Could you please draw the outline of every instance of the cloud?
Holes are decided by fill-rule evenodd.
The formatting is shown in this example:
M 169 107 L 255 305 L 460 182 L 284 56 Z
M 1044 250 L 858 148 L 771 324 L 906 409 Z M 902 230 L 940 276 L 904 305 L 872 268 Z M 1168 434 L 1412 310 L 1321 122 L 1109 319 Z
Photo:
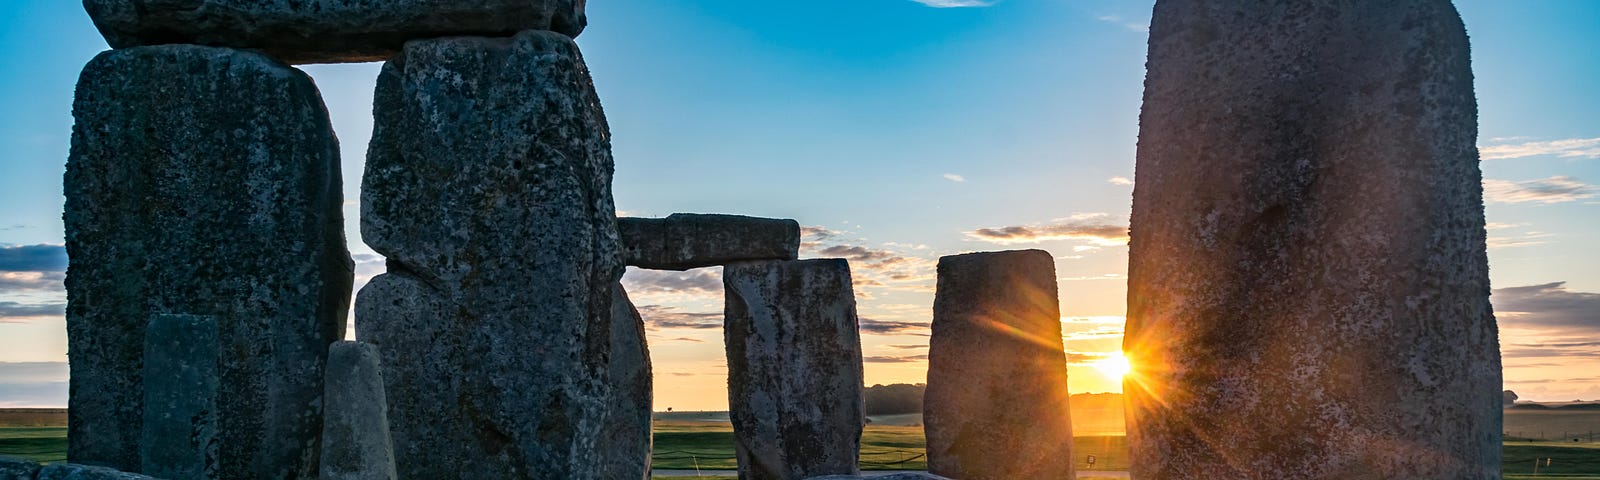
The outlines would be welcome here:
M 1487 237 L 1487 247 L 1493 249 L 1532 246 L 1541 245 L 1547 243 L 1547 240 L 1555 235 L 1549 233 L 1534 231 L 1530 231 L 1520 235 Z
M 1572 139 L 1479 146 L 1480 158 L 1484 160 L 1511 159 L 1538 156 L 1551 155 L 1562 158 L 1600 158 L 1600 138 L 1590 138 L 1588 139 Z
M 909 334 L 927 336 L 925 332 L 930 328 L 928 324 L 922 323 L 900 321 L 878 320 L 861 316 L 859 320 L 860 324 L 859 328 L 863 333 L 889 335 Z
M 31 246 L 10 246 L 0 247 L 0 272 L 56 272 L 65 271 L 67 267 L 67 255 L 63 245 L 33 245 Z
M 17 291 L 60 291 L 64 289 L 65 272 L 0 272 L 0 293 L 5 293 Z
M 62 317 L 65 312 L 65 304 L 60 303 L 42 304 L 25 304 L 7 301 L 0 301 L 0 323 L 17 323 L 21 320 L 45 317 Z
M 859 262 L 879 262 L 900 257 L 893 252 L 886 250 L 879 250 L 861 246 L 841 245 L 834 245 L 816 250 L 818 254 L 829 257 L 842 258 Z
M 1107 358 L 1111 357 L 1111 352 L 1085 352 L 1065 351 L 1068 365 L 1088 365 Z
M 986 7 L 991 6 L 999 2 L 999 0 L 911 0 L 927 6 L 938 8 Z
M 894 356 L 868 356 L 863 358 L 864 363 L 906 363 L 923 362 L 928 360 L 928 355 L 922 354 L 920 355 Z
M 0 408 L 62 408 L 66 407 L 69 390 L 68 381 L 69 371 L 68 364 L 64 362 L 0 362 Z
M 926 349 L 930 346 L 926 344 L 893 344 L 891 345 L 885 345 L 889 348 L 906 350 L 917 349 Z
M 950 173 L 943 174 L 943 178 L 951 181 L 960 183 L 966 181 L 965 177 L 961 175 Z
M 720 293 L 724 289 L 719 269 L 698 269 L 681 272 L 637 269 L 629 268 L 622 281 L 626 290 L 631 293 Z
M 802 226 L 801 231 L 802 237 L 813 241 L 820 241 L 833 239 L 843 235 L 843 232 L 833 230 L 820 226 Z
M 1565 286 L 1566 282 L 1554 282 L 1546 284 L 1497 289 L 1492 292 L 1491 300 L 1502 327 L 1563 332 L 1571 334 L 1600 334 L 1600 293 L 1570 291 Z M 1552 344 L 1540 344 L 1545 347 L 1552 347 Z
M 653 330 L 678 328 L 697 329 L 723 329 L 724 314 L 720 312 L 712 313 L 680 312 L 674 307 L 655 305 L 645 305 L 637 307 L 648 329 Z
M 1149 32 L 1149 27 L 1148 23 L 1142 23 L 1126 21 L 1121 17 L 1116 15 L 1102 15 L 1095 17 L 1096 21 L 1117 25 L 1131 31 L 1142 32 Z
M 1108 179 L 1107 182 L 1113 185 L 1126 186 L 1130 186 L 1134 185 L 1134 181 L 1126 177 L 1116 176 Z
M 1492 203 L 1527 203 L 1534 202 L 1548 204 L 1570 202 L 1597 196 L 1597 189 L 1592 185 L 1585 184 L 1569 177 L 1561 176 L 1554 176 L 1545 179 L 1533 180 L 1519 182 L 1489 179 L 1483 181 L 1485 200 Z
M 1044 225 L 1014 226 L 983 228 L 967 232 L 967 236 L 977 240 L 1000 244 L 1033 243 L 1055 240 L 1084 240 L 1100 246 L 1126 245 L 1130 237 L 1126 226 L 1081 219 L 1069 219 Z

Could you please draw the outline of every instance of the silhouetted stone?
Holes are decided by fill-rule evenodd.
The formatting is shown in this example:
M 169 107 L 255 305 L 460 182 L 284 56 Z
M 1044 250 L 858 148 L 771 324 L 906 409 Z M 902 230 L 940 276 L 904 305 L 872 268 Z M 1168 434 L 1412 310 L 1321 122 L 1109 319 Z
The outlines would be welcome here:
M 10 456 L 0 455 L 0 480 L 34 480 L 41 467 L 39 463 L 24 459 Z
M 975 253 L 942 257 L 938 265 L 924 412 L 929 473 L 964 479 L 1074 479 L 1073 440 L 1065 354 L 1063 345 L 1053 256 L 1040 250 Z
M 36 480 L 163 480 L 157 478 L 135 473 L 124 472 L 107 467 L 60 463 L 43 466 L 38 472 Z
M 624 260 L 627 265 L 650 269 L 681 270 L 722 265 L 737 261 L 766 260 L 792 260 L 797 258 L 800 239 L 800 226 L 793 220 L 710 214 L 685 214 L 679 213 L 663 218 L 618 218 L 619 234 L 622 240 Z
M 811 477 L 806 480 L 862 480 L 866 479 L 877 480 L 952 480 L 945 477 L 928 473 L 920 472 L 906 472 L 884 475 L 865 476 L 857 475 L 832 475 L 815 477 Z
M 602 432 L 600 447 L 602 460 L 600 477 L 606 479 L 649 479 L 652 445 L 652 372 L 643 320 L 620 283 L 614 287 L 611 317 L 611 345 L 609 363 L 609 382 L 613 387 L 608 402 L 609 414 Z
M 258 49 L 291 63 L 327 63 L 381 61 L 398 52 L 406 41 L 451 36 L 477 36 L 504 37 L 526 30 L 552 30 L 575 38 L 585 27 L 584 0 L 196 0 L 84 0 L 85 10 L 113 48 L 176 43 Z
M 1159 0 L 1154 11 L 1132 213 L 1128 324 L 1125 345 L 1138 373 L 1127 382 L 1132 475 L 1144 479 L 1247 478 L 1342 478 L 1481 479 L 1501 476 L 1501 375 L 1496 326 L 1490 309 L 1481 178 L 1475 146 L 1477 125 L 1467 34 L 1450 1 L 1314 0 Z
M 858 473 L 858 453 L 864 418 L 862 359 L 857 313 L 848 262 L 839 258 L 814 260 L 738 262 L 724 266 L 729 398 L 740 478 L 750 480 L 797 480 L 819 475 Z
M 510 39 L 452 38 L 412 42 L 384 66 L 376 91 L 375 126 L 363 184 L 362 225 L 365 240 L 388 259 L 388 273 L 375 278 L 357 297 L 357 336 L 380 347 L 398 473 L 401 478 L 597 478 L 601 456 L 597 448 L 611 387 L 606 381 L 614 286 L 624 272 L 617 242 L 611 187 L 612 162 L 607 125 L 579 50 L 569 38 L 550 32 L 524 32 Z
M 343 335 L 353 268 L 345 246 L 338 147 L 320 96 L 309 76 L 260 54 L 220 48 L 174 45 L 103 52 L 86 66 L 77 89 L 72 149 L 65 176 L 65 239 L 69 255 L 67 319 L 72 387 L 68 458 L 72 461 L 139 470 L 144 395 L 142 366 L 147 323 L 153 314 L 182 313 L 216 317 L 219 337 L 218 473 L 228 478 L 287 478 L 315 476 L 321 409 L 321 374 L 328 344 Z
M 394 480 L 396 476 L 395 463 L 387 419 L 387 404 L 384 394 L 384 382 L 379 351 L 374 345 L 360 342 L 340 341 L 330 346 L 325 377 L 325 400 L 322 455 L 319 480 Z
M 218 458 L 218 429 L 219 361 L 218 326 L 215 317 L 159 314 L 151 317 L 146 333 L 143 367 L 144 375 L 144 412 L 141 440 L 141 472 L 172 480 L 199 480 L 217 478 Z

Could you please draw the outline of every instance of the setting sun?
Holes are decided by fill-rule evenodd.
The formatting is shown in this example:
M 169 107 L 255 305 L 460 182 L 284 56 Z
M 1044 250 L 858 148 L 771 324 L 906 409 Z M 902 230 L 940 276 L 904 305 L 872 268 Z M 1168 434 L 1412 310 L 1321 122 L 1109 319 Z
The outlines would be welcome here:
M 1103 374 L 1110 378 L 1119 379 L 1130 373 L 1132 369 L 1130 361 L 1122 352 L 1118 351 L 1103 359 L 1093 362 L 1093 366 Z

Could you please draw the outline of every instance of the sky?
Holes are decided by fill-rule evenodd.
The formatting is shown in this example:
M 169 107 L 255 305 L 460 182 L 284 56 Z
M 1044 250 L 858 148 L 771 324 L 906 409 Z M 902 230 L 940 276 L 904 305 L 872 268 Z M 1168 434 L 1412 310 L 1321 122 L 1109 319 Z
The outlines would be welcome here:
M 802 2 L 752 2 L 745 0 L 599 0 L 588 4 L 589 26 L 579 40 L 613 130 L 616 205 L 625 216 L 662 216 L 676 212 L 728 213 L 797 219 L 805 228 L 802 257 L 847 257 L 855 277 L 868 384 L 923 383 L 937 258 L 970 251 L 1039 248 L 1055 256 L 1072 392 L 1120 392 L 1115 366 L 1125 308 L 1126 236 L 1151 0 L 813 0 Z M 1500 326 L 1507 387 L 1530 401 L 1600 400 L 1600 235 L 1600 92 L 1600 3 L 1588 0 L 1457 1 L 1472 39 L 1490 239 L 1491 278 Z M 0 407 L 64 407 L 67 388 L 61 181 L 70 141 L 72 91 L 82 65 L 107 47 L 76 1 L 6 0 L 0 8 Z M 630 271 L 624 281 L 645 319 L 655 371 L 656 410 L 719 410 L 727 408 L 720 271 L 704 269 L 687 272 Z M 371 126 L 371 99 L 379 64 L 305 66 L 321 89 L 341 143 L 347 200 L 355 200 Z M 357 204 L 347 201 L 347 228 L 359 286 L 382 270 L 382 259 L 360 241 Z

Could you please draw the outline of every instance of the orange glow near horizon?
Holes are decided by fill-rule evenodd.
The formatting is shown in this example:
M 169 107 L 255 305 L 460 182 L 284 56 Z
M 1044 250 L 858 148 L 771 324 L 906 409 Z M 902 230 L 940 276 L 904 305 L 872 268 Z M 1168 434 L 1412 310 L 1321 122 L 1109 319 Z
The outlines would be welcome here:
M 1133 368 L 1131 362 L 1123 352 L 1117 351 L 1103 359 L 1095 361 L 1092 365 L 1102 374 L 1112 379 L 1119 381 L 1132 372 Z

